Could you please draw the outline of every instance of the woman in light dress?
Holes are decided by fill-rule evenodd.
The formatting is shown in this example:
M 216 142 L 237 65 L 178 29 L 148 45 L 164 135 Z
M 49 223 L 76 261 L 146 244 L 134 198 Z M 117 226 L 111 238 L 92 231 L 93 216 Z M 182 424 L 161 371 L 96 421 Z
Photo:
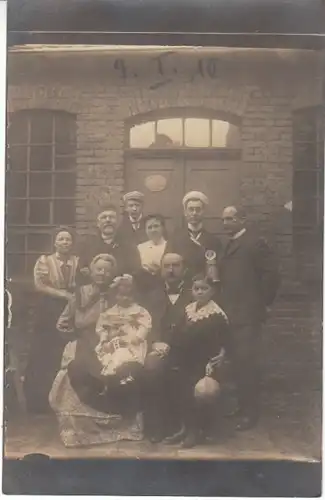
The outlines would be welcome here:
M 56 327 L 57 320 L 68 302 L 74 295 L 76 284 L 76 274 L 78 263 L 78 257 L 73 254 L 74 233 L 69 227 L 59 227 L 54 234 L 54 245 L 55 251 L 50 255 L 42 255 L 38 258 L 34 268 L 34 285 L 37 291 L 37 320 L 31 345 L 30 354 L 26 370 L 24 386 L 28 411 L 35 413 L 42 413 L 50 411 L 48 403 L 48 397 L 53 381 L 60 366 L 63 351 L 68 339 L 60 335 Z
M 90 264 L 90 275 L 92 283 L 81 288 L 76 300 L 72 301 L 58 322 L 58 328 L 63 331 L 74 329 L 77 339 L 67 345 L 63 356 L 61 368 L 54 382 L 50 395 L 50 403 L 58 418 L 61 439 L 66 447 L 87 446 L 115 442 L 122 439 L 135 440 L 142 440 L 142 426 L 139 403 L 139 386 L 142 364 L 146 351 L 146 337 L 152 327 L 150 314 L 132 301 L 132 287 L 125 287 L 125 280 L 118 280 L 111 286 L 116 274 L 116 261 L 111 255 L 98 255 Z M 137 345 L 142 348 L 138 350 L 134 349 Z M 129 357 L 125 356 L 127 348 Z M 102 281 L 98 282 L 101 275 Z

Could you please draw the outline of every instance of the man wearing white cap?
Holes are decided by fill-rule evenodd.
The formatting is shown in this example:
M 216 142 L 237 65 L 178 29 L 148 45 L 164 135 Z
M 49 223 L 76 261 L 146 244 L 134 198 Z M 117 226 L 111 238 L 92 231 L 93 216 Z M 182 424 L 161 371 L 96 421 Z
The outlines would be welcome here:
M 123 197 L 124 207 L 124 214 L 117 233 L 130 242 L 131 240 L 137 245 L 146 241 L 147 237 L 145 231 L 145 227 L 143 213 L 144 194 L 138 191 L 127 192 Z
M 204 227 L 204 216 L 206 207 L 208 204 L 208 198 L 204 193 L 197 191 L 191 191 L 186 194 L 183 199 L 183 206 L 186 223 L 185 227 L 178 229 L 175 233 L 171 243 L 172 251 L 182 255 L 190 277 L 202 273 L 207 273 L 212 281 L 219 282 L 217 265 L 221 250 L 221 242 L 216 236 L 208 232 Z

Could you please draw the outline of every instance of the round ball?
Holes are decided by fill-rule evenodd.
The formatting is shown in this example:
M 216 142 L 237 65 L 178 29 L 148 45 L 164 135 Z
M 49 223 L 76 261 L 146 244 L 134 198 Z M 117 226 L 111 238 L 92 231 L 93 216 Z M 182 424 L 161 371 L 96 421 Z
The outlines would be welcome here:
M 205 376 L 205 377 L 199 380 L 195 386 L 195 388 L 194 393 L 196 398 L 201 399 L 210 399 L 214 398 L 219 394 L 220 390 L 220 385 L 216 380 L 211 377 L 207 376 Z

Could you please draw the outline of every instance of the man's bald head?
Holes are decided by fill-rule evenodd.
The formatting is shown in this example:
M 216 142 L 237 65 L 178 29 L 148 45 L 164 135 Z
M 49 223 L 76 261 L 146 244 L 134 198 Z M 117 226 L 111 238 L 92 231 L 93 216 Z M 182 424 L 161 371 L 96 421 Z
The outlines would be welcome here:
M 184 265 L 183 258 L 181 255 L 174 253 L 168 253 L 163 256 L 161 264 L 161 273 L 164 280 L 170 283 L 172 283 L 183 280 L 184 275 Z
M 226 233 L 232 236 L 241 230 L 245 226 L 246 222 L 246 214 L 244 209 L 234 206 L 227 206 L 223 211 L 222 215 L 223 225 Z

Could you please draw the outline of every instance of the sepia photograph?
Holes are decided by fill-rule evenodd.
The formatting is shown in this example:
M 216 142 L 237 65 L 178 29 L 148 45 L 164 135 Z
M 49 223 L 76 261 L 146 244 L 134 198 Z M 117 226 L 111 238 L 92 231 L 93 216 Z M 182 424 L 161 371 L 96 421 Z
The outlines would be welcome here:
M 6 296 L 9 314 L 5 334 L 4 457 L 15 459 L 38 453 L 53 458 L 125 458 L 187 460 L 293 460 L 299 462 L 321 461 L 322 403 L 322 305 L 324 173 L 324 54 L 318 50 L 228 47 L 18 44 L 9 47 L 7 69 L 6 253 Z

